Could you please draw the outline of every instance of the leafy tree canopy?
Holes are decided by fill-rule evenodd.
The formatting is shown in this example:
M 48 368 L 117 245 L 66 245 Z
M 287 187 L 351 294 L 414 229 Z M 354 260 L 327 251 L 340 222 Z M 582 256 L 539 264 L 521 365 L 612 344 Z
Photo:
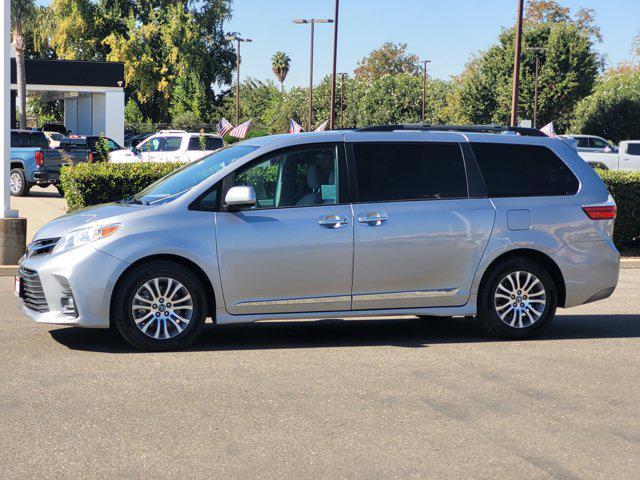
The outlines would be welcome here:
M 397 43 L 386 42 L 379 48 L 374 50 L 366 57 L 360 60 L 357 67 L 354 71 L 355 76 L 366 81 L 370 82 L 387 75 L 394 75 L 402 73 L 416 74 L 420 69 L 419 59 L 415 54 L 407 53 L 407 43 Z

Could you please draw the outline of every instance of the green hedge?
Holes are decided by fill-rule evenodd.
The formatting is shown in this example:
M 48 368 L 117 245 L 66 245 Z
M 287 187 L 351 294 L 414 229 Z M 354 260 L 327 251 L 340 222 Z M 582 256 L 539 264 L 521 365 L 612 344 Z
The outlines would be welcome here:
M 598 173 L 604 181 L 609 191 L 616 201 L 618 211 L 618 215 L 615 222 L 614 239 L 615 244 L 620 248 L 624 245 L 636 240 L 640 240 L 640 172 L 611 171 L 597 170 Z
M 69 167 L 63 167 L 61 175 L 61 183 L 67 205 L 68 212 L 94 205 L 119 200 L 139 192 L 149 185 L 170 173 L 183 164 L 179 163 L 143 163 L 121 164 L 97 163 L 84 163 Z
M 138 192 L 183 164 L 177 163 L 142 163 L 128 164 L 88 163 L 70 167 L 63 167 L 61 180 L 69 212 L 89 206 L 121 199 Z M 598 171 L 616 201 L 618 208 L 618 215 L 615 227 L 615 243 L 620 247 L 634 240 L 640 239 L 640 172 L 599 171 Z M 277 171 L 267 168 L 262 174 L 275 177 Z M 252 179 L 246 179 L 250 185 Z

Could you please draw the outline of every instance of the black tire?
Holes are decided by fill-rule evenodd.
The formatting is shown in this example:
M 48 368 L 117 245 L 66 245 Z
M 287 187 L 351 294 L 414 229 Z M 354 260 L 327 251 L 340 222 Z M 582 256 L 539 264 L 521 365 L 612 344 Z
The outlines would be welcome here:
M 514 257 L 503 261 L 495 265 L 486 275 L 480 287 L 478 302 L 478 318 L 482 325 L 493 335 L 507 339 L 528 339 L 536 336 L 549 326 L 554 317 L 557 306 L 557 287 L 551 274 L 540 264 L 528 258 L 522 257 Z M 527 274 L 534 276 L 539 280 L 540 285 L 531 280 L 528 289 L 530 297 L 525 294 L 519 296 L 517 291 L 526 292 L 515 288 L 511 296 L 498 286 L 504 281 L 510 286 L 508 277 L 512 274 L 521 282 L 518 286 L 526 286 Z M 519 311 L 534 312 L 520 314 Z M 544 305 L 540 304 L 540 300 L 545 301 Z M 505 320 L 501 319 L 501 315 L 505 315 Z M 513 305 L 517 305 L 515 309 L 511 310 Z M 540 315 L 537 319 L 533 320 L 536 315 Z M 502 296 L 497 298 L 496 293 Z M 514 313 L 506 313 L 510 310 Z
M 31 187 L 28 182 L 24 173 L 24 170 L 20 168 L 15 168 L 10 171 L 10 191 L 11 195 L 19 197 L 28 195 Z
M 180 264 L 168 261 L 158 261 L 141 266 L 128 273 L 119 284 L 114 295 L 112 323 L 124 339 L 139 350 L 162 351 L 180 349 L 186 347 L 198 337 L 206 320 L 206 291 L 195 274 Z M 166 313 L 169 309 L 164 310 L 164 314 L 155 309 L 147 308 L 147 304 L 135 299 L 137 306 L 142 305 L 143 310 L 136 310 L 137 315 L 144 316 L 148 310 L 153 316 L 146 322 L 140 322 L 140 328 L 134 319 L 134 299 L 139 290 L 144 288 L 144 284 L 155 279 L 163 279 L 168 283 L 160 285 L 159 290 L 170 291 L 168 279 L 181 284 L 191 298 L 191 316 L 189 322 L 185 324 L 173 315 L 174 311 L 186 317 L 188 311 L 175 307 L 170 313 Z M 153 338 L 154 328 L 163 336 L 168 332 L 176 335 L 169 338 Z M 161 298 L 154 304 L 146 300 L 151 307 L 160 308 L 160 303 L 165 299 Z M 164 303 L 163 307 L 171 307 L 171 303 Z M 176 323 L 184 328 L 180 332 Z M 141 331 L 146 326 L 149 333 Z M 164 315 L 170 315 L 165 320 Z M 154 285 L 150 286 L 155 290 Z
M 56 185 L 56 189 L 60 195 L 64 197 L 64 190 L 63 190 L 61 185 Z

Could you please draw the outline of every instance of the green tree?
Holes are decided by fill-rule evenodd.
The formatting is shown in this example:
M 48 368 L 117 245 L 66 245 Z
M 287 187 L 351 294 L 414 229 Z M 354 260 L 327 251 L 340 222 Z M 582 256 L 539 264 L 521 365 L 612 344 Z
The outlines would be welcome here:
M 272 70 L 275 75 L 280 83 L 281 87 L 281 91 L 284 91 L 284 86 L 283 84 L 289 71 L 291 59 L 285 52 L 279 51 L 273 55 L 272 60 Z
M 139 128 L 144 122 L 144 117 L 137 103 L 133 98 L 129 98 L 125 105 L 124 118 L 125 116 L 125 127 L 135 129 Z
M 574 108 L 578 101 L 591 93 L 603 61 L 595 51 L 591 32 L 573 20 L 564 20 L 556 23 L 543 20 L 527 24 L 524 33 L 524 46 L 521 69 L 521 86 L 519 98 L 520 118 L 532 118 L 535 66 L 535 52 L 526 48 L 528 46 L 544 48 L 540 53 L 541 65 L 539 84 L 538 117 L 540 125 L 553 120 L 560 132 L 568 127 Z M 472 59 L 457 80 L 458 85 L 450 91 L 448 116 L 464 122 L 479 123 L 507 123 L 510 115 L 511 92 L 515 34 L 513 28 L 501 32 L 499 42 Z
M 26 30 L 28 29 L 27 25 L 33 21 L 36 13 L 35 5 L 33 0 L 12 0 L 10 13 L 11 17 L 11 27 L 12 41 L 16 56 L 16 74 L 18 115 L 21 128 L 26 128 L 27 124 L 26 109 L 26 79 L 24 59 L 27 47 L 27 41 L 25 37 Z
M 407 52 L 408 47 L 406 43 L 396 43 L 386 42 L 379 48 L 374 50 L 366 57 L 360 60 L 357 67 L 354 71 L 355 76 L 369 82 L 373 81 L 386 75 L 394 75 L 402 73 L 414 74 L 419 72 L 420 68 L 419 58 L 415 55 Z
M 599 135 L 616 142 L 627 139 L 640 138 L 640 69 L 635 68 L 623 71 L 611 71 L 597 84 L 592 94 L 583 99 L 577 104 L 571 126 L 571 131 L 576 133 L 593 134 Z

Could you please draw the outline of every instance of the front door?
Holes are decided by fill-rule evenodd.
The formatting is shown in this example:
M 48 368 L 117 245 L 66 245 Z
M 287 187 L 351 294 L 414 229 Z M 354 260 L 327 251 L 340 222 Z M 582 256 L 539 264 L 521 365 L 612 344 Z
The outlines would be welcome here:
M 469 298 L 471 284 L 493 226 L 494 210 L 489 199 L 483 198 L 469 198 L 464 161 L 459 143 L 405 143 L 353 143 L 353 163 L 356 173 L 358 202 L 354 204 L 355 236 L 353 291 L 353 310 L 457 306 L 465 304 Z
M 343 202 L 345 181 L 339 180 L 344 174 L 344 147 L 340 144 L 321 144 L 287 149 L 268 154 L 235 172 L 225 179 L 223 192 L 234 185 L 249 185 L 255 189 L 257 200 L 256 207 L 236 212 L 222 211 L 216 214 L 216 233 L 219 265 L 226 309 L 230 314 L 249 314 L 349 310 L 351 302 L 352 265 L 353 259 L 353 222 L 351 206 Z

